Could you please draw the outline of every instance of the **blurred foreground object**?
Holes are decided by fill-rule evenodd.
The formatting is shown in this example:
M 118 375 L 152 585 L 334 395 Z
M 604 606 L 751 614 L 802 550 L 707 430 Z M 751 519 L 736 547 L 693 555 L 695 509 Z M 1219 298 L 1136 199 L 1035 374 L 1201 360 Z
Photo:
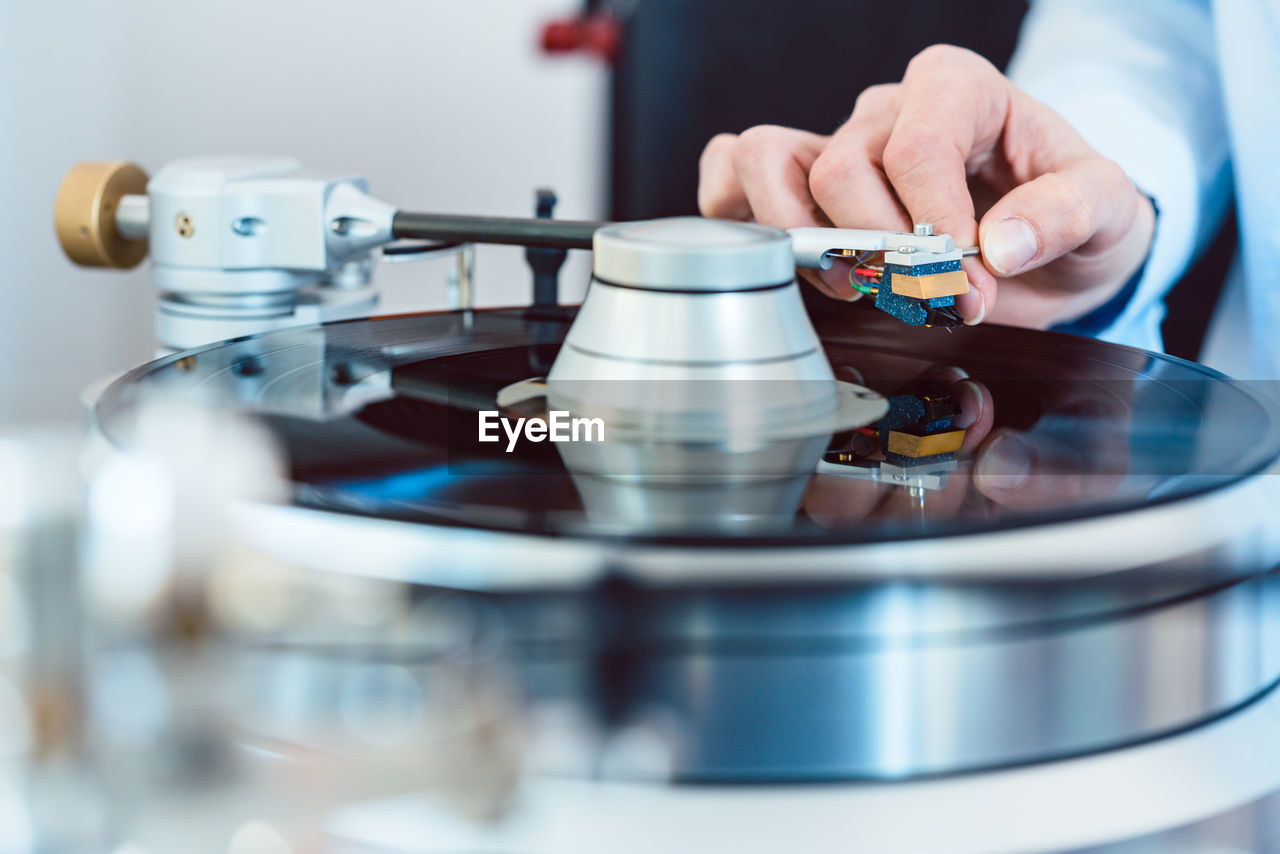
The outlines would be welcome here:
M 157 398 L 139 409 L 129 445 L 89 463 L 78 431 L 0 439 L 0 617 L 0 805 L 2 850 L 60 852 L 116 850 L 213 852 L 313 850 L 323 838 L 326 818 L 337 806 L 373 796 L 429 789 L 460 815 L 482 822 L 502 814 L 515 781 L 522 747 L 514 690 L 502 672 L 500 637 L 485 637 L 473 613 L 392 582 L 310 572 L 266 558 L 235 536 L 235 505 L 284 499 L 281 462 L 273 440 L 247 418 Z

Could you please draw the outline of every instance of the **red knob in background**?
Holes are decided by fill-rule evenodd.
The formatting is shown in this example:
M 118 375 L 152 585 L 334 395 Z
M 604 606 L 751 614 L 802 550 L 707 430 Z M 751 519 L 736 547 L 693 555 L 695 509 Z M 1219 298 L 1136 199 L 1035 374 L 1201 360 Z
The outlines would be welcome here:
M 609 63 L 614 61 L 620 48 L 621 34 L 620 22 L 613 16 L 606 13 L 567 19 L 554 20 L 544 25 L 541 36 L 541 47 L 545 53 L 557 54 L 581 51 L 588 52 Z

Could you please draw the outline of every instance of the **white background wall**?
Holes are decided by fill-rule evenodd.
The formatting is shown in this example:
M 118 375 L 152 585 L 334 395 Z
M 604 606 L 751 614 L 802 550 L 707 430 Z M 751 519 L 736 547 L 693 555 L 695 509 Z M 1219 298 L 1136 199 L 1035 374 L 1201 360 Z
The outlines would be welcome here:
M 364 174 L 376 196 L 411 210 L 529 216 L 535 186 L 553 186 L 561 198 L 557 216 L 594 219 L 604 215 L 607 71 L 589 58 L 546 58 L 537 49 L 539 26 L 545 19 L 575 12 L 578 0 L 216 0 L 176 3 L 153 0 L 0 2 L 0 400 L 0 424 L 75 418 L 79 389 L 94 379 L 145 361 L 153 351 L 151 289 L 146 265 L 128 273 L 76 269 L 60 255 L 52 227 L 52 202 L 63 172 L 80 159 L 130 159 L 152 172 L 176 157 L 231 153 L 285 154 L 298 157 L 310 168 Z M 378 273 L 387 312 L 442 305 L 447 260 L 383 266 Z M 520 249 L 482 246 L 477 259 L 477 300 L 482 304 L 509 304 L 528 300 L 529 275 Z M 584 253 L 573 253 L 562 274 L 562 298 L 580 298 L 590 267 Z

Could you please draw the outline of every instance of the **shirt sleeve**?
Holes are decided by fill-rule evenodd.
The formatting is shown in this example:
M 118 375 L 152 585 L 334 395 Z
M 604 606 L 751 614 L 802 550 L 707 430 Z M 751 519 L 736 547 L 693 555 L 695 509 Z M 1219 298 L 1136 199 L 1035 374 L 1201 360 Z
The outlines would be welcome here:
M 1205 0 L 1037 0 L 1026 17 L 1008 74 L 1014 83 L 1067 119 L 1097 151 L 1122 166 L 1136 186 L 1154 200 L 1159 213 L 1151 252 L 1127 303 L 1097 337 L 1156 350 L 1161 348 L 1159 327 L 1164 315 L 1164 297 L 1217 228 L 1230 196 L 1229 145 L 1222 101 L 1211 9 Z

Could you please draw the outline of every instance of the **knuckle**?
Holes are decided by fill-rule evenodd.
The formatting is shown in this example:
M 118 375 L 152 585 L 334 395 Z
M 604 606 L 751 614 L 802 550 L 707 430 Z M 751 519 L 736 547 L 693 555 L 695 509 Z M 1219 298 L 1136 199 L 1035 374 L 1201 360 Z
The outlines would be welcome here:
M 705 169 L 708 163 L 715 159 L 722 157 L 731 153 L 735 146 L 738 138 L 736 134 L 726 133 L 719 133 L 712 137 L 705 145 L 699 161 L 701 167 Z
M 908 64 L 905 76 L 924 76 L 929 77 L 941 74 L 951 74 L 964 69 L 976 70 L 988 65 L 987 61 L 972 51 L 951 44 L 934 44 L 922 50 L 912 58 Z
M 772 125 L 759 125 L 747 129 L 738 136 L 735 151 L 735 160 L 761 160 L 787 148 L 787 129 Z
M 879 112 L 891 106 L 898 88 L 897 84 L 877 84 L 866 88 L 856 98 L 852 114 L 853 118 L 859 118 Z
M 815 161 L 809 173 L 810 194 L 820 207 L 826 207 L 825 203 L 836 197 L 842 185 L 846 183 L 850 172 L 850 165 L 845 154 L 837 149 L 827 149 Z
M 1098 198 L 1104 199 L 1109 209 L 1130 217 L 1136 216 L 1143 196 L 1133 182 L 1128 173 L 1119 163 L 1099 156 L 1097 166 L 1100 173 L 1100 181 L 1105 193 Z M 1097 228 L 1101 219 L 1095 208 L 1093 227 Z
M 1075 183 L 1054 172 L 1045 176 L 1045 192 L 1051 203 L 1052 209 L 1058 212 L 1056 217 L 1058 230 L 1067 239 L 1077 244 L 1084 242 L 1091 236 L 1095 228 L 1096 216 L 1092 206 L 1085 195 Z
M 1126 192 L 1133 189 L 1133 184 L 1124 168 L 1114 161 L 1099 157 L 1096 164 L 1103 185 L 1113 192 Z
M 915 135 L 894 134 L 887 143 L 883 155 L 883 163 L 886 176 L 895 184 L 908 176 L 936 155 L 936 148 L 932 141 L 926 137 Z

